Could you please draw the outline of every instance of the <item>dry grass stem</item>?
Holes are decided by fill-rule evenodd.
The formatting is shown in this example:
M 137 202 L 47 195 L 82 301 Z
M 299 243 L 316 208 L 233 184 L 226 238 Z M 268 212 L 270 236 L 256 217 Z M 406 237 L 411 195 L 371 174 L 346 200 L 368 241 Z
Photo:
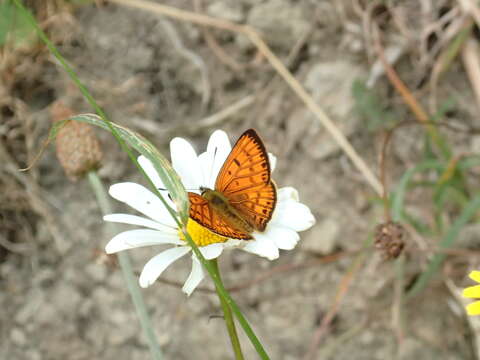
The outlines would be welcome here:
M 238 112 L 244 108 L 251 105 L 255 100 L 255 96 L 250 95 L 243 98 L 223 109 L 216 113 L 204 118 L 199 120 L 191 126 L 185 129 L 188 133 L 195 133 L 213 127 L 218 126 L 224 122 Z
M 312 360 L 316 359 L 315 355 L 322 340 L 325 335 L 330 327 L 331 322 L 332 322 L 340 308 L 341 303 L 343 299 L 347 293 L 353 279 L 357 273 L 363 263 L 363 257 L 355 262 L 353 267 L 343 276 L 341 280 L 333 303 L 326 315 L 322 319 L 321 323 L 314 333 L 307 353 L 303 360 Z
M 378 179 L 352 146 L 348 140 L 321 108 L 317 105 L 313 99 L 306 91 L 300 83 L 288 70 L 274 53 L 270 49 L 255 30 L 250 27 L 236 24 L 231 22 L 196 13 L 183 10 L 142 0 L 109 0 L 110 2 L 134 7 L 175 18 L 179 20 L 186 21 L 200 25 L 213 27 L 243 34 L 247 36 L 262 54 L 296 94 L 312 112 L 320 123 L 324 126 L 340 147 L 344 151 L 377 194 L 382 195 L 382 186 Z
M 476 1 L 472 0 L 458 0 L 459 3 L 463 11 L 471 16 L 477 25 L 479 28 L 480 26 L 480 9 L 478 6 Z
M 392 327 L 394 331 L 396 337 L 398 349 L 397 353 L 400 352 L 401 346 L 405 337 L 404 321 L 403 316 L 403 304 L 405 284 L 404 274 L 405 270 L 405 256 L 403 253 L 396 261 L 395 265 L 396 269 L 396 277 L 394 283 L 394 294 L 392 306 Z
M 462 292 L 463 288 L 458 286 L 449 278 L 445 278 L 444 282 L 453 297 L 461 310 L 463 316 L 463 308 L 473 301 L 473 299 L 469 299 L 462 296 Z M 466 316 L 466 319 L 469 325 L 471 331 L 471 335 L 474 339 L 473 341 L 477 350 L 476 359 L 480 360 L 480 351 L 479 353 L 480 345 L 480 317 L 476 316 Z
M 469 38 L 465 43 L 461 51 L 463 63 L 477 100 L 477 105 L 480 106 L 480 56 L 479 51 L 480 49 L 477 41 L 473 38 Z
M 186 48 L 176 30 L 172 24 L 165 18 L 162 18 L 158 21 L 163 28 L 174 48 L 181 56 L 194 65 L 199 71 L 201 75 L 203 91 L 202 94 L 202 105 L 205 106 L 209 103 L 211 96 L 211 86 L 209 81 L 208 70 L 206 65 L 202 58 L 197 54 L 190 49 Z
M 0 158 L 3 162 L 3 172 L 9 174 L 19 182 L 24 188 L 32 208 L 36 213 L 43 217 L 52 236 L 58 250 L 62 251 L 68 246 L 65 241 L 59 226 L 57 217 L 52 212 L 49 205 L 47 203 L 48 199 L 44 199 L 44 195 L 39 186 L 34 180 L 30 174 L 26 174 L 18 171 L 18 165 L 6 150 L 2 142 L 0 142 Z
M 432 114 L 437 113 L 437 100 L 436 102 L 438 84 L 440 77 L 448 68 L 459 53 L 464 41 L 468 38 L 472 29 L 473 21 L 469 18 L 454 20 L 454 22 L 447 29 L 453 28 L 457 31 L 455 35 L 456 39 L 452 41 L 452 44 L 445 49 L 438 57 L 433 66 L 429 83 L 429 88 L 430 92 L 429 99 L 429 109 Z
M 429 116 L 414 97 L 403 81 L 399 78 L 397 74 L 392 67 L 388 62 L 385 56 L 385 52 L 381 43 L 379 29 L 373 25 L 374 42 L 377 54 L 382 62 L 386 72 L 387 76 L 395 88 L 399 93 L 402 97 L 404 101 L 414 114 L 419 122 L 426 124 L 429 120 Z
M 235 72 L 240 72 L 244 70 L 247 65 L 245 64 L 241 64 L 235 60 L 232 56 L 229 55 L 217 41 L 213 35 L 206 27 L 202 27 L 202 33 L 206 43 L 212 51 L 222 63 L 228 67 Z M 195 10 L 199 13 L 203 12 L 202 11 L 202 0 L 194 0 L 193 2 Z

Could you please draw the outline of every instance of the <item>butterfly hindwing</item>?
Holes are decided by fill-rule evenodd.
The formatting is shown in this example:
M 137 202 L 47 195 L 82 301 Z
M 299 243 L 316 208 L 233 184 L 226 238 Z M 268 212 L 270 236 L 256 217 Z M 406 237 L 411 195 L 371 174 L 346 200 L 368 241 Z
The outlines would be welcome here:
M 190 211 L 189 216 L 201 225 L 207 228 L 213 232 L 225 237 L 240 239 L 250 239 L 252 238 L 250 234 L 237 230 L 228 225 L 222 218 L 221 214 L 219 214 L 212 208 L 207 200 L 201 196 L 195 193 L 190 192 L 188 193 L 190 204 Z
M 254 129 L 250 129 L 244 132 L 232 149 L 223 166 L 220 171 L 215 184 L 215 190 L 221 192 L 229 201 L 232 206 L 251 224 L 259 231 L 263 231 L 271 218 L 276 204 L 276 189 L 270 177 L 271 171 L 268 154 L 262 141 Z

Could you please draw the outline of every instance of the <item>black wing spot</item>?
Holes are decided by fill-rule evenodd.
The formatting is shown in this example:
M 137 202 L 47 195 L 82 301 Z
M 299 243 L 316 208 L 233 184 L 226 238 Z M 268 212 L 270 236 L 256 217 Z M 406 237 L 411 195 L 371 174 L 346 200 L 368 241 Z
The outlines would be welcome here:
M 268 209 L 263 209 L 262 213 L 263 211 L 263 215 L 264 213 L 266 215 L 268 211 L 266 210 Z
M 240 162 L 236 159 L 233 159 L 233 160 L 237 166 L 240 166 Z

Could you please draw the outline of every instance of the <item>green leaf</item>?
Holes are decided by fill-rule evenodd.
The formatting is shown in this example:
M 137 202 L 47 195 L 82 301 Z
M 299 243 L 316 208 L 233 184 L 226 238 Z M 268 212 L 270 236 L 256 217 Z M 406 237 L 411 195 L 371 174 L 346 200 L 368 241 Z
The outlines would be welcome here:
M 22 16 L 17 16 L 17 11 L 16 6 L 9 1 L 0 2 L 0 46 L 6 45 L 7 41 L 11 41 L 15 48 L 30 44 L 37 40 L 34 31 L 34 27 Z
M 440 173 L 449 165 L 443 161 L 435 160 L 428 160 L 419 164 L 405 172 L 392 196 L 392 217 L 394 221 L 399 221 L 405 217 L 404 210 L 404 205 L 405 195 L 413 177 L 415 174 L 429 170 L 435 170 Z M 448 249 L 452 246 L 462 227 L 464 226 L 476 215 L 480 208 L 480 195 L 477 195 L 463 207 L 460 215 L 449 229 L 439 244 L 440 248 Z M 436 254 L 426 269 L 419 277 L 407 295 L 407 299 L 413 297 L 425 288 L 431 278 L 435 275 L 445 258 L 446 254 Z M 458 171 L 464 171 L 471 167 L 480 165 L 480 159 L 477 155 L 458 162 Z
M 407 188 L 412 178 L 416 173 L 431 169 L 440 169 L 444 166 L 442 161 L 435 160 L 429 160 L 419 164 L 405 172 L 395 190 L 392 195 L 392 215 L 393 221 L 401 221 L 404 208 L 404 201 Z
M 371 89 L 367 88 L 362 80 L 356 79 L 352 85 L 352 95 L 355 101 L 354 110 L 361 116 L 366 119 L 368 130 L 373 131 L 382 128 L 387 128 L 391 126 L 395 123 L 395 117 L 393 113 L 386 110 L 380 99 L 382 98 Z
M 412 179 L 415 174 L 429 170 L 435 170 L 441 174 L 448 165 L 448 164 L 439 160 L 427 160 L 406 171 L 391 196 L 392 208 L 392 217 L 394 221 L 401 221 L 403 216 L 405 195 L 409 186 L 412 184 Z M 472 167 L 480 165 L 480 156 L 475 155 L 459 161 L 457 169 L 460 173 Z

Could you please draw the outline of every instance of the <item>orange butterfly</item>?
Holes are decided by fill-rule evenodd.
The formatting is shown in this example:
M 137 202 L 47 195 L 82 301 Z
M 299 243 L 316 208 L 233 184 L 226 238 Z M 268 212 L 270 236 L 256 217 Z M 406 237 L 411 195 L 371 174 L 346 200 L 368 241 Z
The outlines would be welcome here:
M 271 178 L 271 171 L 268 154 L 262 141 L 254 129 L 249 129 L 242 134 L 232 149 L 221 169 L 216 180 L 214 190 L 200 187 L 201 195 L 190 192 L 188 194 L 190 202 L 190 217 L 203 226 L 215 233 L 229 238 L 244 239 L 252 239 L 251 232 L 256 231 L 264 231 L 268 222 L 271 218 L 276 204 L 277 198 L 276 188 Z

